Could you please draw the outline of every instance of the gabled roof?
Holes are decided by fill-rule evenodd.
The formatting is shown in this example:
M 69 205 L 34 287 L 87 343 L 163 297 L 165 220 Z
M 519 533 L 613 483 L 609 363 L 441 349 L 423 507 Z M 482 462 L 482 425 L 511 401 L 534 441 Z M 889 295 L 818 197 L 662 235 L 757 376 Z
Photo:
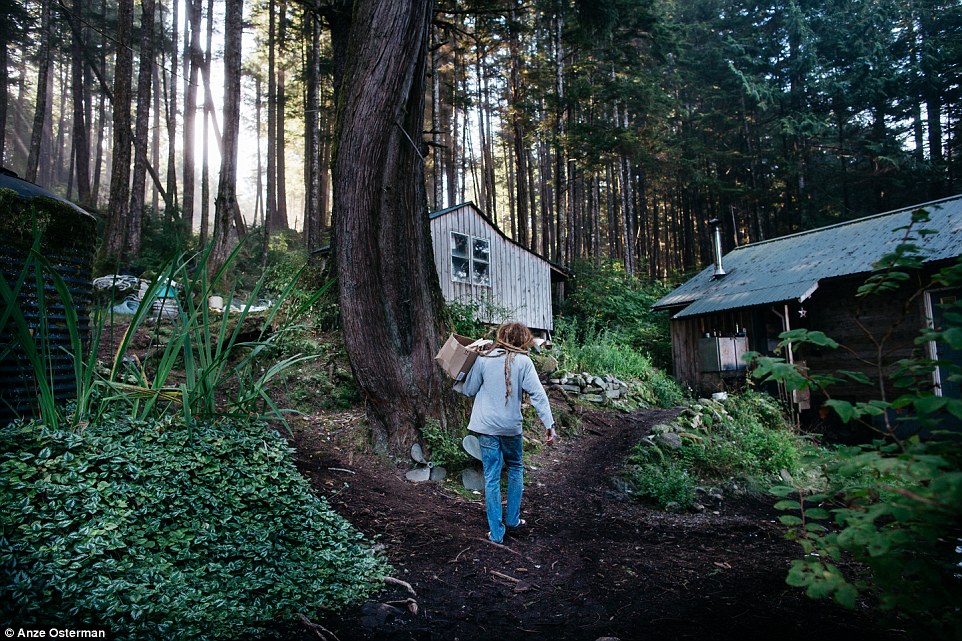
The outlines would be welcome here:
M 472 201 L 462 203 L 429 213 L 429 219 L 433 220 L 455 211 L 464 207 L 470 207 L 490 226 L 506 241 L 521 248 L 525 251 L 546 262 L 549 266 L 553 273 L 553 277 L 568 278 L 570 275 L 568 271 L 506 235 L 490 217 L 484 212 Z
M 871 272 L 874 264 L 886 253 L 893 250 L 905 233 L 896 229 L 910 225 L 913 211 L 926 208 L 931 221 L 918 227 L 939 232 L 921 237 L 918 242 L 927 263 L 954 258 L 962 255 L 962 195 L 739 247 L 722 257 L 726 276 L 713 279 L 714 267 L 710 266 L 653 305 L 655 310 L 684 308 L 672 317 L 683 318 L 727 310 L 794 300 L 803 301 L 812 295 L 822 280 Z

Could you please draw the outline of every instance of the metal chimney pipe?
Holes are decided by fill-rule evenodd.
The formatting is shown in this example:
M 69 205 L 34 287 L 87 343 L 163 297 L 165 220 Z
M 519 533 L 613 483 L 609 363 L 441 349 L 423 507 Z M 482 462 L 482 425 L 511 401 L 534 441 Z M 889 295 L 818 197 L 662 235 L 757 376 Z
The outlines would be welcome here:
M 724 269 L 722 259 L 722 246 L 720 225 L 721 221 L 717 218 L 712 218 L 709 222 L 713 227 L 714 268 L 713 278 L 723 278 L 727 273 Z

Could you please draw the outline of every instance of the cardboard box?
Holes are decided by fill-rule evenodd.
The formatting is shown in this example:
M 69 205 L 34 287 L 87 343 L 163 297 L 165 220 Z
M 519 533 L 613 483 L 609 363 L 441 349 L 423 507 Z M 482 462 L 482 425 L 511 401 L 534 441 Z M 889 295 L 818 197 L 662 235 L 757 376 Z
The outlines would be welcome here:
M 462 381 L 470 370 L 478 356 L 478 349 L 490 343 L 490 341 L 478 341 L 452 333 L 434 358 L 450 378 L 458 382 Z

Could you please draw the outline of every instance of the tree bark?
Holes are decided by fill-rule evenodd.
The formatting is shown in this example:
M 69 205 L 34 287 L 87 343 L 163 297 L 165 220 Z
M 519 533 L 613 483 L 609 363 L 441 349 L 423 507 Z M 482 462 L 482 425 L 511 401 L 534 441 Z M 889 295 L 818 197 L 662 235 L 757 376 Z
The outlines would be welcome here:
M 209 80 L 212 54 L 213 16 L 214 7 L 213 0 L 208 0 L 207 9 L 206 36 L 206 46 L 204 54 L 204 68 L 205 88 L 203 116 L 202 166 L 201 175 L 201 197 L 200 236 L 200 246 L 203 247 L 207 245 L 209 235 L 210 191 L 209 142 L 209 133 L 210 123 L 213 116 L 213 106 L 209 89 Z
M 129 213 L 129 189 L 131 157 L 131 103 L 132 51 L 131 47 L 133 23 L 133 0 L 121 0 L 118 6 L 118 21 L 117 32 L 118 48 L 114 73 L 113 102 L 113 137 L 107 225 L 102 253 L 109 264 L 119 266 L 124 260 L 125 236 Z
M 51 0 L 44 0 L 41 4 L 41 17 L 40 48 L 38 66 L 37 95 L 33 125 L 27 163 L 26 177 L 28 181 L 35 182 L 38 177 L 41 147 L 45 117 L 48 99 L 48 82 L 50 51 L 50 44 Z
M 144 206 L 149 130 L 149 120 L 153 58 L 153 35 L 155 0 L 142 0 L 140 65 L 138 72 L 137 111 L 134 138 L 135 156 L 130 211 L 126 244 L 127 254 L 131 259 L 136 259 L 140 252 L 142 236 L 142 223 Z
M 208 263 L 208 272 L 213 275 L 225 264 L 233 243 L 231 232 L 237 206 L 236 183 L 240 115 L 242 39 L 243 29 L 243 0 L 226 0 L 224 32 L 224 60 L 225 68 L 224 83 L 223 132 L 221 150 L 221 164 L 217 197 L 215 203 L 215 219 L 212 240 L 213 245 Z
M 188 50 L 185 54 L 185 63 L 189 62 L 189 72 L 186 83 L 184 98 L 184 120 L 183 171 L 182 189 L 183 199 L 183 221 L 188 235 L 192 232 L 194 225 L 200 222 L 194 220 L 195 202 L 195 166 L 194 149 L 195 123 L 197 104 L 198 72 L 203 68 L 203 54 L 200 47 L 202 4 L 201 0 L 187 0 L 188 26 L 184 27 L 190 31 Z
M 74 173 L 76 177 L 79 203 L 83 208 L 94 208 L 94 203 L 91 197 L 90 172 L 90 151 L 87 133 L 88 129 L 86 119 L 86 99 L 81 32 L 75 28 L 72 32 L 71 49 L 71 62 L 72 80 L 71 87 L 73 114 L 73 129 Z M 73 12 L 79 16 L 83 10 L 83 0 L 73 0 Z M 5 45 L 2 50 L 7 51 Z M 7 69 L 5 63 L 2 68 Z
M 173 216 L 178 203 L 178 195 L 176 173 L 176 147 L 177 133 L 178 83 L 174 72 L 178 67 L 178 22 L 179 0 L 173 0 L 171 23 L 172 32 L 171 37 L 171 50 L 169 94 L 169 108 L 167 112 L 168 156 L 167 154 L 166 189 L 167 197 L 165 201 L 166 213 L 168 220 Z
M 305 121 L 305 191 L 304 228 L 308 251 L 321 247 L 320 182 L 321 147 L 320 142 L 319 116 L 320 46 L 320 24 L 313 6 L 304 10 L 304 33 L 307 49 L 305 64 L 305 102 L 306 106 Z
M 278 34 L 278 52 L 280 60 L 277 66 L 276 107 L 276 178 L 277 205 L 271 227 L 271 231 L 285 231 L 289 229 L 289 223 L 286 192 L 286 87 L 285 53 L 287 36 L 287 0 L 280 0 L 278 8 L 279 15 Z
M 352 370 L 365 398 L 373 440 L 378 449 L 401 453 L 409 450 L 429 416 L 444 419 L 445 383 L 433 359 L 443 330 L 441 295 L 432 258 L 425 195 L 422 130 L 423 124 L 425 69 L 433 1 L 416 0 L 396 1 L 356 0 L 338 100 L 333 171 L 335 244 L 343 332 Z

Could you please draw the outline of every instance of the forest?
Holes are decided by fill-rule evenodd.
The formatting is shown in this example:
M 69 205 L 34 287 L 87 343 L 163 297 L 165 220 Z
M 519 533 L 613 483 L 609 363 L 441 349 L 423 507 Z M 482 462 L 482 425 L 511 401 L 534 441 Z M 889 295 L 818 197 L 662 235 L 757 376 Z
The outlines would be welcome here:
M 726 248 L 954 194 L 959 180 L 960 8 L 952 0 L 783 2 L 624 0 L 574 2 L 563 0 L 438 1 L 433 9 L 425 68 L 423 129 L 412 142 L 424 160 L 426 207 L 431 212 L 471 199 L 516 241 L 562 266 L 587 256 L 622 260 L 627 273 L 659 278 L 694 269 L 710 259 L 707 220 L 722 220 Z M 339 76 L 344 60 L 336 38 L 345 38 L 351 3 L 283 0 L 235 2 L 99 0 L 6 1 L 0 14 L 5 78 L 0 103 L 4 132 L 0 147 L 4 166 L 102 214 L 107 228 L 102 256 L 110 264 L 137 264 L 145 230 L 163 228 L 170 234 L 198 233 L 201 242 L 260 226 L 273 233 L 296 228 L 310 250 L 328 243 L 332 208 L 330 167 Z M 238 205 L 216 212 L 218 196 L 226 189 L 237 194 Z M 229 61 L 225 44 L 234 38 L 243 60 Z M 240 147 L 240 159 L 220 153 Z
M 552 638 L 561 641 L 759 638 L 906 641 L 962 638 L 962 449 L 957 427 L 962 419 L 962 240 L 945 222 L 962 216 L 962 1 L 936 0 L 1 0 L 0 158 L 0 622 L 7 635 L 132 639 L 318 639 L 332 641 Z M 545 302 L 538 340 L 510 346 L 515 364 L 532 364 L 519 403 L 525 517 L 496 540 L 486 498 L 500 485 L 469 426 L 472 406 L 434 358 L 446 339 L 493 337 L 497 325 L 535 302 Z M 791 271 L 807 273 L 806 290 L 742 309 L 710 308 L 725 335 L 705 332 L 699 311 L 658 303 L 726 252 L 804 245 L 788 235 L 834 225 L 852 236 L 807 234 L 809 251 Z M 677 365 L 701 339 L 752 348 L 730 372 L 696 369 L 722 387 L 694 390 Z M 869 257 L 865 269 L 814 277 L 815 263 L 853 255 L 851 237 Z M 511 283 L 523 306 L 498 308 L 493 281 Z M 485 232 L 443 227 L 439 255 L 434 222 L 446 214 Z M 448 299 L 441 282 L 480 289 L 483 298 Z M 867 216 L 877 223 L 871 238 L 856 235 Z M 936 259 L 924 253 L 931 235 L 942 239 Z M 766 290 L 780 265 L 755 276 Z

